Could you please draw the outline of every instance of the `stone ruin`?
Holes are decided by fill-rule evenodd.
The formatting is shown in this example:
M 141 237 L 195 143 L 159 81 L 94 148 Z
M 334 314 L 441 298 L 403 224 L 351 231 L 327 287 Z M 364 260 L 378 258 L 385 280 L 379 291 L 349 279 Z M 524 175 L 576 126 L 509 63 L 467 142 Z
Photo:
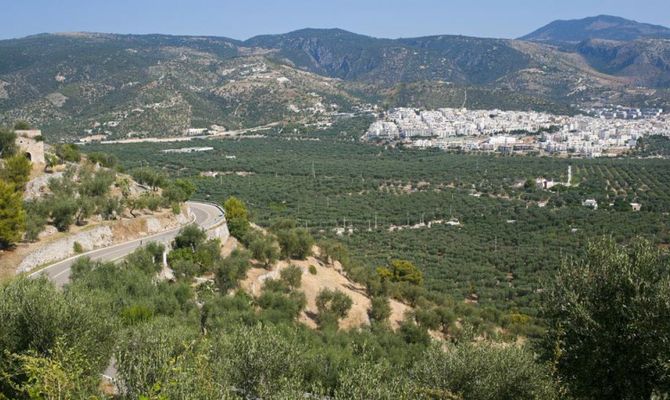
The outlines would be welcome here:
M 45 160 L 44 143 L 41 139 L 42 135 L 40 130 L 16 130 L 15 132 L 17 136 L 16 143 L 22 153 L 34 164 L 45 164 Z

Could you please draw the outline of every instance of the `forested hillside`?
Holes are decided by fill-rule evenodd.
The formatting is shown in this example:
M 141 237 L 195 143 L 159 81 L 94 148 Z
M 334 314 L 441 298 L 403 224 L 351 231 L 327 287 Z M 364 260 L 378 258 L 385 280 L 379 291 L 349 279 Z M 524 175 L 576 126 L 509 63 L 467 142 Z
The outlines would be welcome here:
M 593 41 L 567 47 L 527 41 L 479 38 L 446 35 L 395 40 L 373 38 L 340 30 L 305 29 L 281 35 L 258 36 L 243 42 L 226 38 L 155 35 L 123 35 L 96 33 L 46 34 L 0 42 L 0 124 L 24 119 L 44 129 L 48 141 L 73 140 L 86 136 L 103 135 L 108 138 L 175 136 L 184 135 L 191 129 L 211 128 L 232 130 L 271 123 L 314 122 L 333 114 L 358 110 L 367 104 L 432 107 L 457 106 L 521 109 L 542 109 L 562 113 L 571 111 L 573 105 L 613 103 L 634 106 L 654 105 L 662 107 L 668 105 L 667 41 L 646 36 L 636 41 L 609 42 Z

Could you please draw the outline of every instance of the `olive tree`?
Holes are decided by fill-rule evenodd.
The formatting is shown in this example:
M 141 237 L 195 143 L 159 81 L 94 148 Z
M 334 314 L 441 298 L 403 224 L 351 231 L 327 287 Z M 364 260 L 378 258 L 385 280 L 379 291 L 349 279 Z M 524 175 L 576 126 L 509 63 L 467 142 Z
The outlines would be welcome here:
M 610 238 L 590 243 L 585 258 L 565 262 L 547 293 L 544 314 L 549 324 L 545 345 L 547 357 L 554 362 L 559 374 L 576 398 L 650 399 L 652 394 L 667 396 L 670 392 L 670 286 L 669 263 L 656 247 L 644 240 L 636 240 L 628 247 L 618 245 Z
M 488 400 L 525 399 L 549 400 L 559 398 L 556 385 L 549 372 L 549 368 L 535 361 L 532 353 L 516 346 L 504 346 L 492 344 L 470 342 L 450 346 L 446 351 L 437 345 L 430 347 L 412 369 L 410 374 L 418 392 L 430 399 L 457 399 Z
M 347 315 L 353 304 L 352 299 L 344 293 L 338 290 L 322 289 L 318 294 L 316 300 L 316 304 L 318 311 L 318 321 L 321 327 L 333 327 L 337 326 L 337 321 L 343 318 Z

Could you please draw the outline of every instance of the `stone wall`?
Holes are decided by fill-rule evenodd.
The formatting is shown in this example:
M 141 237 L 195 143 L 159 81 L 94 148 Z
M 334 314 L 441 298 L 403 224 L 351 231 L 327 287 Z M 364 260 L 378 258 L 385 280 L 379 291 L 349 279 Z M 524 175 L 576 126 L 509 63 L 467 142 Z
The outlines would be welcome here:
M 226 222 L 225 221 L 220 225 L 212 228 L 207 231 L 208 239 L 212 239 L 219 238 L 222 244 L 226 242 L 230 236 L 229 230 Z
M 22 260 L 19 266 L 18 272 L 27 272 L 39 266 L 52 263 L 58 261 L 74 256 L 77 254 L 74 250 L 75 243 L 79 243 L 84 252 L 92 250 L 96 248 L 112 246 L 113 242 L 113 233 L 110 226 L 97 226 L 62 239 L 56 240 L 39 248 Z
M 115 223 L 96 226 L 47 243 L 33 250 L 19 265 L 18 272 L 26 272 L 43 265 L 60 261 L 76 255 L 73 243 L 78 242 L 84 252 L 106 247 L 155 234 L 180 227 L 190 222 L 193 216 L 189 206 L 184 206 L 180 214 L 176 215 L 171 214 L 153 215 L 117 221 Z M 216 229 L 221 230 L 220 235 L 225 236 L 228 227 L 224 225 Z

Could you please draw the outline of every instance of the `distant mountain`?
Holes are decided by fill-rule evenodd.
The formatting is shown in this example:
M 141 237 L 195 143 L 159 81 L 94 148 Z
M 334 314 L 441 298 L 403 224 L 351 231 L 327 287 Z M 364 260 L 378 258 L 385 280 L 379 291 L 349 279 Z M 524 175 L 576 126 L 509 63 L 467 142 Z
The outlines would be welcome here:
M 632 84 L 649 87 L 666 87 L 664 52 L 657 50 L 665 47 L 664 40 L 656 46 L 640 43 L 629 47 L 640 46 L 640 54 L 651 56 L 638 58 L 635 62 L 639 68 L 622 68 L 617 64 L 609 65 L 606 59 L 598 59 L 586 52 L 582 53 L 573 45 L 568 48 L 527 41 L 483 38 L 447 35 L 402 39 L 378 39 L 337 29 L 305 29 L 285 34 L 259 36 L 243 42 L 246 47 L 273 50 L 267 55 L 275 60 L 318 74 L 353 82 L 389 86 L 407 83 L 428 82 L 444 82 L 459 86 L 488 86 L 516 91 L 520 95 L 563 101 L 578 103 L 585 97 L 596 92 L 619 90 L 624 86 Z
M 73 139 L 81 135 L 102 133 L 112 136 L 157 136 L 180 135 L 189 128 L 208 127 L 213 124 L 233 129 L 281 121 L 301 120 L 335 108 L 346 110 L 359 100 L 344 90 L 341 83 L 330 78 L 305 72 L 267 58 L 265 50 L 248 48 L 240 42 L 225 38 L 74 33 L 41 35 L 16 40 L 0 41 L 0 124 L 24 118 L 43 128 L 48 138 Z
M 598 16 L 572 20 L 557 20 L 531 33 L 520 38 L 520 40 L 555 43 L 577 43 L 591 39 L 598 39 L 622 41 L 629 41 L 643 38 L 670 39 L 670 28 L 662 26 L 642 23 L 614 16 L 602 15 Z
M 43 129 L 48 140 L 73 139 L 86 135 L 105 134 L 111 137 L 180 135 L 189 129 L 218 125 L 230 130 L 276 122 L 312 122 L 329 112 L 350 111 L 367 102 L 388 106 L 447 107 L 470 107 L 569 111 L 572 104 L 600 103 L 645 104 L 651 98 L 655 105 L 670 105 L 669 40 L 641 39 L 631 41 L 587 40 L 575 45 L 559 46 L 533 41 L 479 38 L 448 35 L 401 39 L 380 39 L 336 29 L 305 29 L 285 34 L 259 36 L 243 41 L 225 38 L 158 35 L 125 35 L 90 33 L 45 34 L 0 42 L 0 125 L 23 119 Z
M 445 35 L 410 39 L 379 39 L 352 33 L 338 29 L 305 29 L 286 34 L 258 36 L 245 41 L 244 46 L 277 49 L 275 56 L 288 61 L 300 68 L 319 74 L 346 80 L 392 84 L 425 80 L 441 80 L 464 84 L 482 84 L 492 82 L 510 72 L 528 66 L 528 57 L 511 46 L 508 41 L 500 39 L 484 39 L 469 37 Z

